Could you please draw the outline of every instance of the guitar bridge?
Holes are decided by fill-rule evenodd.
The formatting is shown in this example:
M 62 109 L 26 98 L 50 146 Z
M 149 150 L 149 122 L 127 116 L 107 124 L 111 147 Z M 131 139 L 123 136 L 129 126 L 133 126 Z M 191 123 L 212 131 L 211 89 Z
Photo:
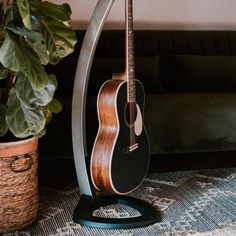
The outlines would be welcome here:
M 137 149 L 138 147 L 138 143 L 137 143 L 133 145 L 128 147 L 128 152 L 131 152 Z

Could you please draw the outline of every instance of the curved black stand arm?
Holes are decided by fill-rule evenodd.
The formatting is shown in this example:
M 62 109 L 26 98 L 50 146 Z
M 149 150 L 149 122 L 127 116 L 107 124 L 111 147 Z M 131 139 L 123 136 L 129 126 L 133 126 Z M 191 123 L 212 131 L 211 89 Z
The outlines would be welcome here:
M 76 223 L 80 223 L 82 225 L 104 228 L 124 228 L 143 227 L 155 223 L 160 220 L 160 215 L 152 206 L 147 203 L 137 199 L 125 196 L 120 196 L 118 195 L 106 197 L 97 197 L 92 186 L 90 179 L 89 171 L 86 164 L 87 154 L 85 123 L 85 112 L 87 93 L 87 88 L 90 72 L 92 62 L 97 43 L 105 21 L 115 0 L 98 0 L 96 7 L 85 35 L 78 62 L 74 85 L 72 109 L 72 134 L 74 158 L 76 170 L 81 196 L 81 198 L 74 212 L 73 218 Z M 116 204 L 121 203 L 136 208 L 142 216 L 122 219 L 101 218 L 92 216 L 93 211 L 104 205 Z

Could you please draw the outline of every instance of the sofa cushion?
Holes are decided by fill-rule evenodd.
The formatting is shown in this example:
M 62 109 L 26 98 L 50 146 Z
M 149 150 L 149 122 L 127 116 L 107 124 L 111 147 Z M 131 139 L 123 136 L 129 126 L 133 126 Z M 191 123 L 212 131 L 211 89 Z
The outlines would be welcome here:
M 179 153 L 184 152 L 215 151 L 236 150 L 236 108 L 235 104 L 236 98 L 236 93 L 232 92 L 222 92 L 216 93 L 211 93 L 180 93 L 177 95 L 172 93 L 149 95 L 146 96 L 146 103 L 144 115 L 144 120 L 150 143 L 152 153 L 171 153 L 175 152 Z
M 89 84 L 88 91 L 89 94 L 97 94 L 102 84 L 107 80 L 112 78 L 112 74 L 122 72 L 125 70 L 125 58 L 95 58 L 92 65 Z M 145 89 L 146 93 L 152 93 L 159 92 L 163 91 L 159 78 L 159 56 L 155 56 L 153 57 L 139 57 L 135 59 L 135 66 L 136 78 L 141 81 Z
M 193 92 L 216 91 L 236 91 L 236 56 L 213 56 L 179 55 L 172 55 L 170 56 L 165 56 L 161 57 L 161 67 L 160 71 L 161 77 L 161 81 L 164 87 L 167 91 L 174 92 Z

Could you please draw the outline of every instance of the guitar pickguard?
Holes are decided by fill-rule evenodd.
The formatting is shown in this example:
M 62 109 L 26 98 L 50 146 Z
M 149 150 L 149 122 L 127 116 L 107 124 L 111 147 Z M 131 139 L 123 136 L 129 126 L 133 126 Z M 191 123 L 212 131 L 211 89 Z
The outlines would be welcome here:
M 134 123 L 135 134 L 138 136 L 141 135 L 143 128 L 143 120 L 141 110 L 138 104 L 136 104 L 136 106 L 137 114 L 136 119 Z

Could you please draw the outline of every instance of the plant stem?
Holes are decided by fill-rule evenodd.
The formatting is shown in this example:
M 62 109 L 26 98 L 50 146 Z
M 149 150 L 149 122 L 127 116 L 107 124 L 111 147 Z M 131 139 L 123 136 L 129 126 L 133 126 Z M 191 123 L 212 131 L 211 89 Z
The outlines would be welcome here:
M 16 74 L 14 73 L 10 75 L 8 79 L 8 86 L 9 88 L 13 88 L 15 86 L 16 80 Z

